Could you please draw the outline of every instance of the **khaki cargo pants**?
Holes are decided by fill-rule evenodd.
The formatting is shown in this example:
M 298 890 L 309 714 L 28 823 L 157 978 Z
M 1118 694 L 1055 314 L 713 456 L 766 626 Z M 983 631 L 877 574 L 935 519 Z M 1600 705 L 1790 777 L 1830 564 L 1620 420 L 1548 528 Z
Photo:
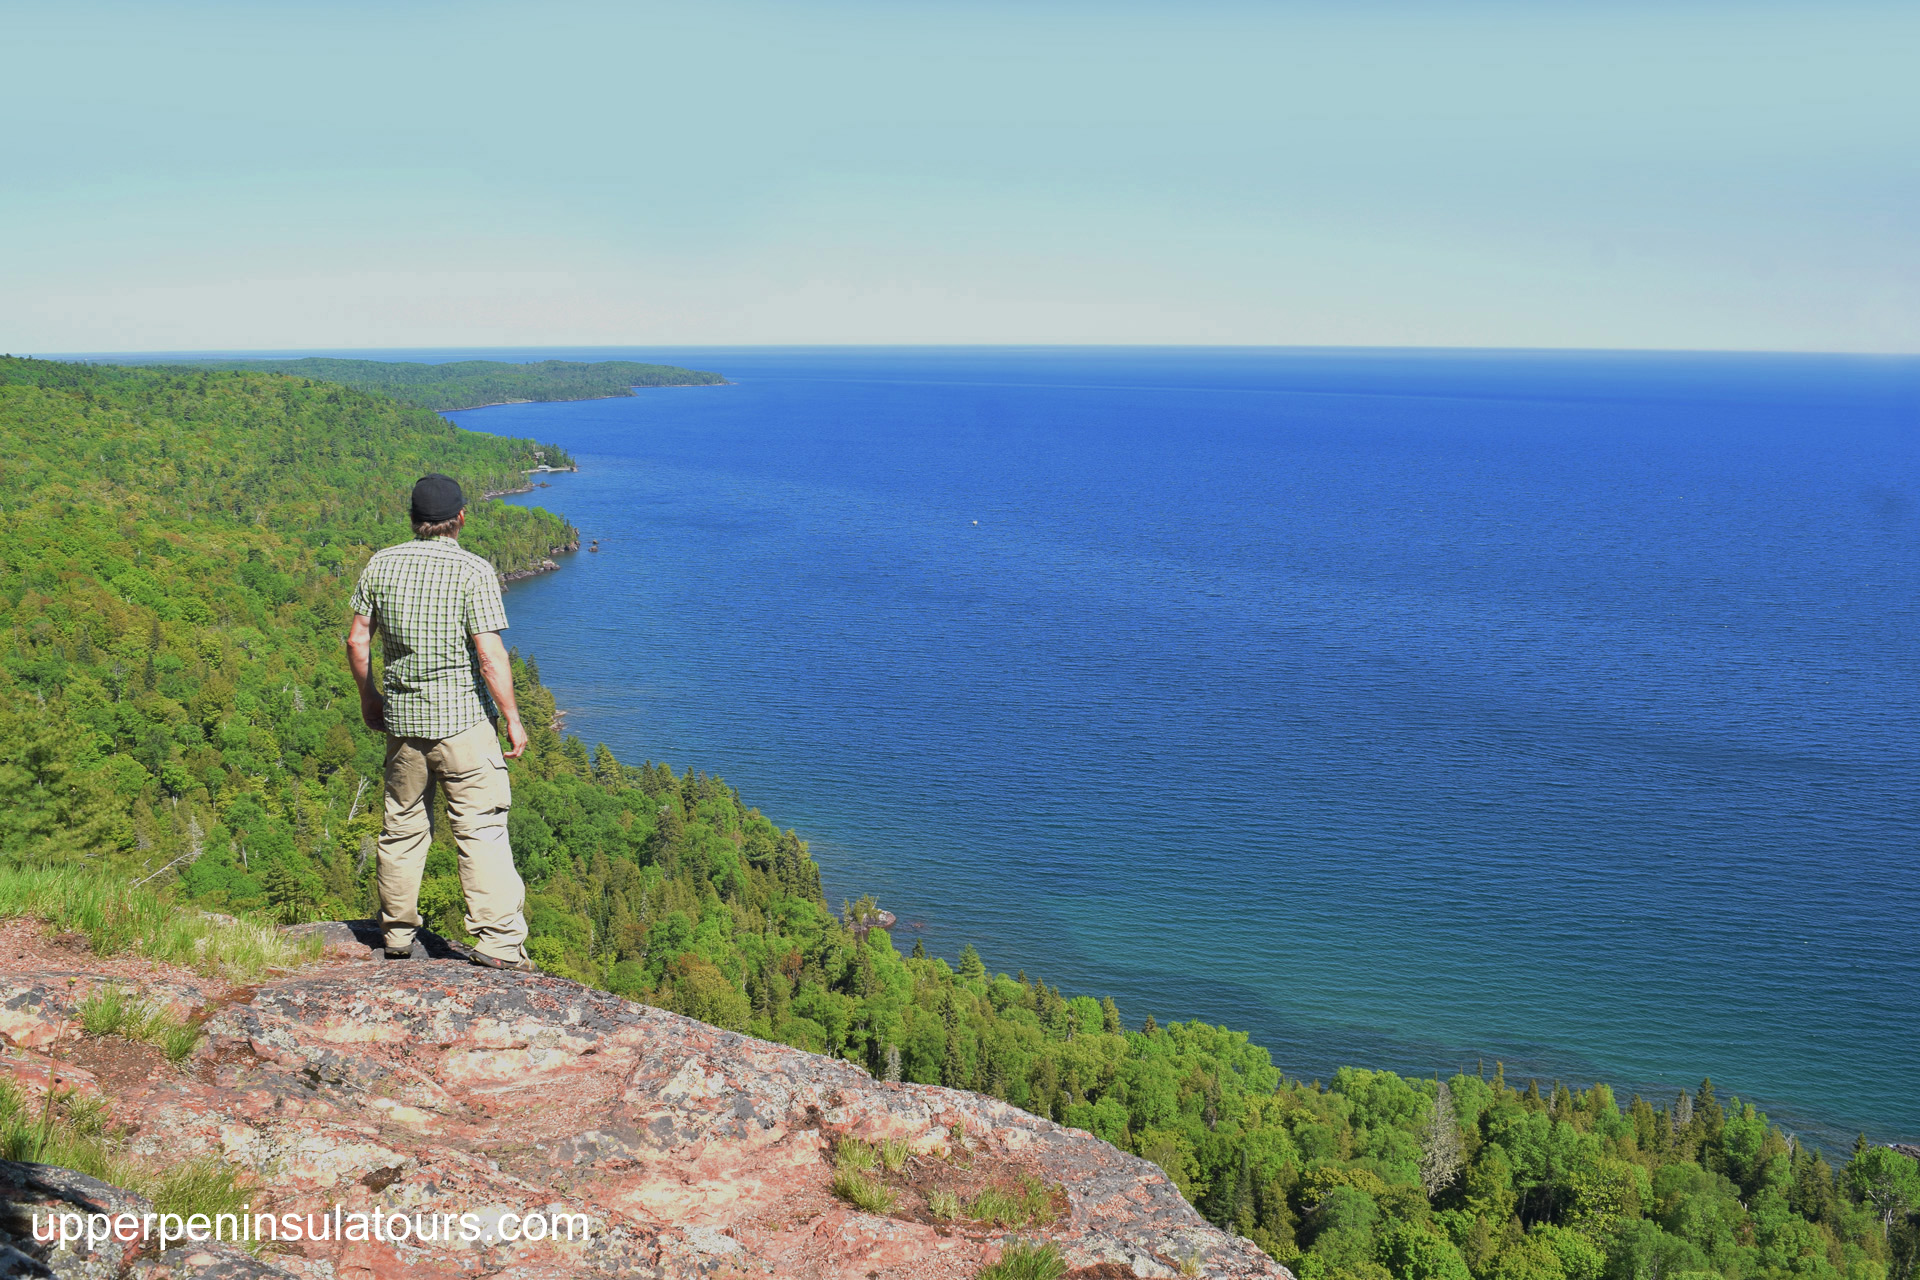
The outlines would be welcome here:
M 417 902 L 432 835 L 431 792 L 436 779 L 445 793 L 448 819 L 458 850 L 458 867 L 466 904 L 465 928 L 483 954 L 502 960 L 523 960 L 527 928 L 524 916 L 525 889 L 511 858 L 507 824 L 511 795 L 507 768 L 492 722 L 484 720 L 453 736 L 437 740 L 389 735 L 385 766 L 385 802 L 383 832 L 378 845 L 378 877 L 385 944 L 390 950 L 410 948 L 421 923 Z

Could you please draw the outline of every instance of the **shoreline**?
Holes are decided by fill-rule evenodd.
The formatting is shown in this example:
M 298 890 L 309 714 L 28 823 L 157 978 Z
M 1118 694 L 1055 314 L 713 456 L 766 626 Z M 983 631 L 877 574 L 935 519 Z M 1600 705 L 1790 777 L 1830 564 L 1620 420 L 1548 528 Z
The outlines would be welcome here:
M 432 410 L 441 414 L 465 412 L 492 407 L 501 407 L 514 405 L 551 403 L 558 404 L 587 402 L 602 399 L 633 398 L 643 391 L 655 390 L 680 389 L 734 385 L 726 380 L 718 383 L 671 383 L 631 387 L 624 393 L 551 399 L 513 399 L 459 407 Z
M 516 496 L 534 492 L 539 487 L 546 487 L 544 482 L 537 484 L 530 479 L 519 487 L 505 490 L 483 492 L 479 497 L 483 501 L 508 496 Z M 550 467 L 544 465 L 527 470 L 523 474 L 527 476 L 554 474 L 577 474 L 579 470 L 577 464 L 567 468 Z
M 500 580 L 503 585 L 532 578 L 546 573 L 558 571 L 562 566 L 549 557 L 540 562 L 537 566 L 512 571 L 500 575 Z
M 580 544 L 577 537 L 574 541 L 549 547 L 547 555 L 534 566 L 513 570 L 499 575 L 499 579 L 503 587 L 517 581 L 521 581 L 560 570 L 563 566 L 552 557 L 562 554 L 578 552 Z

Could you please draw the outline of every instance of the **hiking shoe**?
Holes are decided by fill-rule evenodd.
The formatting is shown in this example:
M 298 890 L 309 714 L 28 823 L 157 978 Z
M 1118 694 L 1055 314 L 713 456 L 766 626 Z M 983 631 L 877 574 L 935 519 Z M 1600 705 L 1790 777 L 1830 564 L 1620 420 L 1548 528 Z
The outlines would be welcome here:
M 405 960 L 414 958 L 414 949 L 410 947 L 405 949 L 384 948 L 384 957 L 388 960 Z
M 470 954 L 470 964 L 481 967 L 533 974 L 540 972 L 531 960 L 523 959 L 516 961 L 503 960 L 475 951 Z

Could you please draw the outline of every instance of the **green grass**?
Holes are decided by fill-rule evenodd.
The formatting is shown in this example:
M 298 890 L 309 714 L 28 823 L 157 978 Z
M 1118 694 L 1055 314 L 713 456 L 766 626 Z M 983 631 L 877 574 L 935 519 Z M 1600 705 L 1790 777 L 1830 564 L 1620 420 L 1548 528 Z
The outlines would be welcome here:
M 27 1092 L 8 1078 L 0 1077 L 0 1158 L 59 1165 L 124 1187 L 137 1181 L 138 1167 L 120 1151 L 106 1128 L 106 1106 L 99 1098 L 84 1098 L 69 1090 Z
M 877 1149 L 880 1160 L 888 1172 L 898 1172 L 903 1169 L 911 1152 L 911 1145 L 903 1138 L 890 1138 L 882 1141 Z
M 935 1218 L 946 1221 L 952 1221 L 961 1217 L 961 1205 L 957 1195 L 952 1191 L 936 1190 L 929 1193 L 926 1198 L 929 1211 Z
M 321 944 L 318 938 L 289 939 L 271 924 L 253 920 L 218 920 L 178 903 L 165 891 L 132 886 L 105 871 L 86 868 L 29 868 L 0 865 L 0 918 L 31 916 L 45 920 L 58 931 L 82 933 L 98 955 L 127 952 L 234 981 L 255 981 L 272 971 L 291 968 L 319 957 Z
M 33 869 L 0 865 L 0 918 L 35 917 L 58 931 L 82 934 L 97 955 L 131 953 L 231 981 L 250 981 L 318 958 L 322 946 L 317 938 L 291 940 L 269 924 L 251 920 L 219 920 L 177 903 L 165 892 L 128 884 L 102 870 L 83 868 Z M 38 1162 L 71 1169 L 149 1197 L 157 1212 L 229 1214 L 251 1199 L 256 1188 L 240 1171 L 207 1156 L 163 1166 L 135 1160 L 124 1152 L 122 1133 L 108 1129 L 106 1102 L 68 1090 L 27 1091 L 0 1077 L 0 1158 Z M 200 1029 L 120 988 L 108 986 L 94 991 L 78 1009 L 81 1029 L 92 1036 L 116 1035 L 155 1044 L 175 1063 L 192 1054 Z
M 835 1172 L 831 1188 L 835 1195 L 865 1212 L 881 1215 L 892 1213 L 898 1205 L 899 1193 L 874 1176 L 882 1166 L 886 1144 L 879 1147 L 861 1140 L 843 1137 L 836 1143 L 834 1151 Z M 899 1158 L 904 1164 L 904 1154 Z
M 217 1214 L 236 1214 L 255 1197 L 256 1189 L 252 1182 L 232 1167 L 210 1157 L 201 1157 L 166 1169 L 150 1180 L 150 1191 L 155 1213 L 202 1214 L 212 1217 Z
M 832 1183 L 832 1190 L 835 1195 L 865 1212 L 880 1215 L 891 1214 L 898 1205 L 899 1193 L 867 1174 L 851 1169 L 836 1170 Z
M 878 1166 L 879 1156 L 873 1144 L 857 1139 L 843 1137 L 837 1141 L 834 1151 L 835 1168 L 841 1171 L 872 1172 Z
M 92 1037 L 115 1035 L 156 1045 L 164 1051 L 169 1061 L 179 1063 L 191 1054 L 200 1037 L 200 1028 L 178 1018 L 165 1008 L 146 1004 L 119 987 L 104 987 L 97 990 L 82 1003 L 79 1011 L 83 1030 Z
M 256 1185 L 239 1171 L 209 1156 L 158 1167 L 132 1159 L 121 1148 L 122 1134 L 107 1128 L 107 1105 L 101 1098 L 82 1096 L 70 1090 L 28 1092 L 6 1077 L 0 1077 L 0 1158 L 41 1163 L 70 1169 L 148 1197 L 157 1212 L 187 1214 L 235 1213 L 258 1194 Z M 241 1247 L 258 1249 L 249 1242 Z
M 1037 1179 L 1023 1175 L 1017 1188 L 989 1187 L 978 1193 L 966 1207 L 966 1216 L 972 1220 L 1007 1227 L 1052 1223 L 1057 1217 L 1053 1192 Z
M 1058 1280 L 1066 1271 L 1067 1263 L 1057 1245 L 1015 1241 L 1008 1244 L 1000 1259 L 977 1273 L 977 1280 Z

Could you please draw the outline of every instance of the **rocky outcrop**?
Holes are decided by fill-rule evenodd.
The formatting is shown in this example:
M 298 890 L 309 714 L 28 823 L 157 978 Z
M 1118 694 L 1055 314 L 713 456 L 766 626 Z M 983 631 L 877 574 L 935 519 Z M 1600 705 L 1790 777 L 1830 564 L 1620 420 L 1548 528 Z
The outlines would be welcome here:
M 134 1155 L 156 1163 L 209 1152 L 258 1177 L 261 1203 L 318 1229 L 333 1221 L 330 1239 L 278 1244 L 253 1260 L 196 1246 L 134 1261 L 184 1275 L 215 1267 L 341 1280 L 410 1276 L 611 1276 L 972 1277 L 1014 1237 L 1056 1241 L 1080 1276 L 1288 1276 L 1256 1249 L 1205 1224 L 1153 1164 L 979 1094 L 876 1080 L 854 1065 L 741 1036 L 568 982 L 470 967 L 438 942 L 413 961 L 374 961 L 368 934 L 330 925 L 325 961 L 253 988 L 227 990 L 189 974 L 10 945 L 0 948 L 0 1022 L 23 1085 L 48 1071 L 105 1095 Z M 203 1042 L 182 1068 L 152 1054 L 144 1070 L 75 1031 L 78 1003 L 102 982 L 134 986 L 205 1017 Z M 881 1174 L 897 1197 L 890 1213 L 865 1213 L 834 1197 L 831 1150 L 838 1139 L 895 1140 L 901 1167 Z M 1050 1189 L 1057 1219 L 1019 1229 L 935 1218 L 928 1200 L 1020 1185 Z M 409 1218 L 403 1241 L 339 1238 L 351 1217 L 375 1212 Z M 16 1205 L 78 1193 L 38 1189 L 5 1166 L 0 1188 Z M 121 1275 L 129 1258 L 73 1258 L 71 1274 Z M 23 1254 L 49 1249 L 19 1235 L 20 1209 L 0 1224 Z M 538 1215 L 545 1239 L 519 1238 L 528 1215 Z
M 561 566 L 549 557 L 544 558 L 535 565 L 498 575 L 502 584 L 507 584 L 532 578 L 545 573 L 557 571 Z M 577 543 L 553 549 L 556 552 L 577 550 Z

